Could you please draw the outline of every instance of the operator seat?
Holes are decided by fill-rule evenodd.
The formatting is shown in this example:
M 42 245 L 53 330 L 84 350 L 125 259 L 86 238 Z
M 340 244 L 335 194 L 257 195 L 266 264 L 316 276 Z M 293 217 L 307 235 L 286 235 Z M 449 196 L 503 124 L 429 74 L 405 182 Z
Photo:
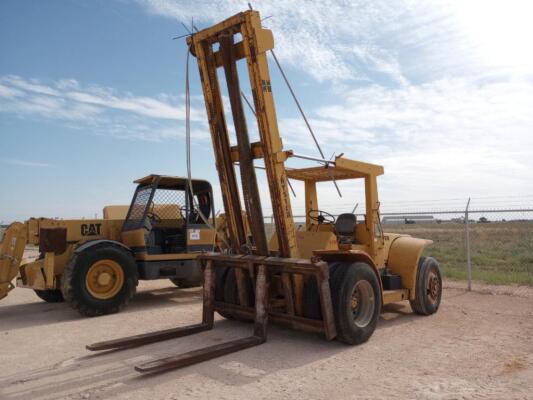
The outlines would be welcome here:
M 354 243 L 355 239 L 355 233 L 357 221 L 356 215 L 351 213 L 344 213 L 339 215 L 335 222 L 335 232 L 337 236 L 339 243 L 344 244 L 350 244 Z

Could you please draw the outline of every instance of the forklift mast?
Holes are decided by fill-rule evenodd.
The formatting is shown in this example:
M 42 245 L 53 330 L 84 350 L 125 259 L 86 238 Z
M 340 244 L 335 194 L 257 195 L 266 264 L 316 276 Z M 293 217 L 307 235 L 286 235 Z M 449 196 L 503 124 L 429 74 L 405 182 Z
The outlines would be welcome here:
M 288 188 L 287 176 L 284 163 L 288 155 L 283 149 L 282 141 L 279 134 L 266 52 L 274 47 L 272 31 L 262 28 L 258 11 L 249 10 L 238 14 L 209 28 L 196 33 L 188 38 L 188 44 L 191 52 L 197 59 L 220 183 L 224 207 L 228 222 L 229 241 L 233 254 L 246 253 L 267 256 L 268 248 L 260 199 L 253 159 L 263 158 L 267 175 L 279 249 L 279 257 L 298 257 L 298 252 Z M 250 143 L 241 95 L 237 65 L 239 59 L 246 59 L 260 138 L 259 143 Z M 231 147 L 217 72 L 217 67 L 223 67 L 225 75 L 237 140 L 237 146 Z M 251 241 L 247 240 L 234 164 L 239 163 L 244 205 L 251 232 Z

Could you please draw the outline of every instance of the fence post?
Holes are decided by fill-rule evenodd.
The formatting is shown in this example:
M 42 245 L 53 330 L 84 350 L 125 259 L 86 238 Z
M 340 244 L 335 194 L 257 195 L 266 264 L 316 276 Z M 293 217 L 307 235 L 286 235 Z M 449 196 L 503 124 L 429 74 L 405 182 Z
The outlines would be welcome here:
M 469 213 L 470 197 L 469 197 L 466 205 L 465 214 L 465 236 L 466 248 L 467 268 L 468 290 L 469 291 L 471 291 L 471 261 L 470 246 L 469 223 Z

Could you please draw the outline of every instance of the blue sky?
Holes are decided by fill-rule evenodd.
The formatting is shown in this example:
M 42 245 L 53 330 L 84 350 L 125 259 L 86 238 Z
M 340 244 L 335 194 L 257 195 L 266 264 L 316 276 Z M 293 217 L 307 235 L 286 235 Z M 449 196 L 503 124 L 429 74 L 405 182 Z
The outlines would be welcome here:
M 529 195 L 533 173 L 533 56 L 530 49 L 532 7 L 528 1 L 397 1 L 307 2 L 297 0 L 278 2 L 252 2 L 268 18 L 263 24 L 274 31 L 277 52 L 328 155 L 343 152 L 351 158 L 384 164 L 386 173 L 379 183 L 384 207 L 416 200 L 461 198 L 471 196 Z M 9 221 L 33 216 L 88 217 L 100 212 L 104 204 L 127 204 L 134 188 L 131 181 L 148 173 L 185 174 L 184 101 L 185 41 L 170 39 L 185 32 L 180 22 L 189 24 L 192 17 L 200 29 L 248 7 L 247 2 L 231 1 L 116 0 L 112 1 L 3 1 L 0 5 L 0 170 L 3 186 L 0 192 L 0 220 Z M 192 65 L 193 175 L 211 180 L 218 191 L 206 118 L 193 58 Z M 285 146 L 305 154 L 318 154 L 272 62 L 271 71 L 279 123 Z M 352 208 L 361 192 L 345 183 L 340 201 L 329 185 L 322 189 L 322 205 L 335 212 Z M 294 184 L 300 195 L 293 201 L 297 213 L 302 207 L 301 186 Z M 263 204 L 267 213 L 270 207 L 265 197 Z M 264 177 L 259 176 L 260 185 L 265 186 Z

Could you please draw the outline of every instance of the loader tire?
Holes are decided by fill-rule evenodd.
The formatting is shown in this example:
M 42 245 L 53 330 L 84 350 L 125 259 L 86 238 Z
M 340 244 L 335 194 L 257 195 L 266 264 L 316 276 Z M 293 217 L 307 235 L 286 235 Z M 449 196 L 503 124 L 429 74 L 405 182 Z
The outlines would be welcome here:
M 39 298 L 49 303 L 53 303 L 64 302 L 64 299 L 61 290 L 56 289 L 48 290 L 41 290 L 35 289 L 34 291 Z
M 418 266 L 416 282 L 415 299 L 410 301 L 411 307 L 416 314 L 423 315 L 430 315 L 436 312 L 439 308 L 442 296 L 442 278 L 438 262 L 433 257 L 420 257 Z
M 378 279 L 372 267 L 364 262 L 355 262 L 353 263 L 343 263 L 336 270 L 330 280 L 334 316 L 337 330 L 337 340 L 352 345 L 360 344 L 366 342 L 373 333 L 377 325 L 381 309 L 381 291 Z
M 177 287 L 182 289 L 187 288 L 189 288 L 198 287 L 202 285 L 202 280 L 197 280 L 185 278 L 169 278 L 170 281 Z
M 239 305 L 240 303 L 235 272 L 234 268 L 229 268 L 226 277 L 224 289 L 224 302 Z M 245 282 L 247 286 L 248 304 L 253 307 L 255 303 L 254 289 L 247 273 L 245 271 L 246 277 Z M 232 318 L 240 321 L 244 321 L 248 322 L 253 321 L 253 318 L 242 317 L 238 316 L 232 315 Z
M 112 244 L 107 243 L 91 247 L 79 253 L 75 252 L 65 268 L 62 283 L 62 293 L 67 303 L 81 314 L 90 317 L 115 313 L 121 310 L 131 299 L 135 294 L 138 281 L 137 267 L 134 259 L 126 250 Z

